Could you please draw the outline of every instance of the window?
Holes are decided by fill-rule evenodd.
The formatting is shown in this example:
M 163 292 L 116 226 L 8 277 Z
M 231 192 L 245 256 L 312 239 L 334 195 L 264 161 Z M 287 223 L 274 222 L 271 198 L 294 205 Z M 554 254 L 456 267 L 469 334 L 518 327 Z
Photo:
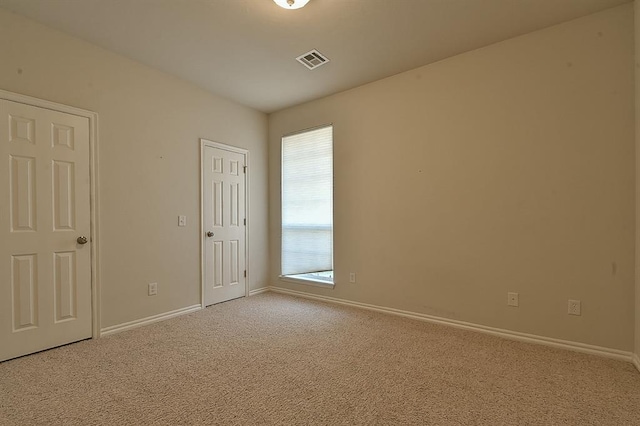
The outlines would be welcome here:
M 281 272 L 283 277 L 308 281 L 312 283 L 333 285 L 333 126 L 327 126 L 282 137 L 282 257 Z

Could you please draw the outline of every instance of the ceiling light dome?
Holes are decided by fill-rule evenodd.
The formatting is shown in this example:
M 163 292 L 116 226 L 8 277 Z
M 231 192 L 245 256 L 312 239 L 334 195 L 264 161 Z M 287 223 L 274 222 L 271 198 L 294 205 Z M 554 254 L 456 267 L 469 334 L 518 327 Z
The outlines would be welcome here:
M 285 9 L 298 9 L 303 7 L 310 1 L 308 0 L 274 0 L 275 3 L 279 6 Z

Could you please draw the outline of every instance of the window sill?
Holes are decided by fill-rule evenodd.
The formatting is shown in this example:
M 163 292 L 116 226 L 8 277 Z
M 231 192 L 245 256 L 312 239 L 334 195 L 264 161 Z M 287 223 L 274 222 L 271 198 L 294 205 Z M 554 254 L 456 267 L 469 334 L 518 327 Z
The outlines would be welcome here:
M 284 275 L 280 275 L 279 278 L 282 281 L 294 283 L 298 284 L 302 284 L 317 287 L 334 289 L 334 283 L 325 281 L 308 278 L 304 278 L 294 277 Z

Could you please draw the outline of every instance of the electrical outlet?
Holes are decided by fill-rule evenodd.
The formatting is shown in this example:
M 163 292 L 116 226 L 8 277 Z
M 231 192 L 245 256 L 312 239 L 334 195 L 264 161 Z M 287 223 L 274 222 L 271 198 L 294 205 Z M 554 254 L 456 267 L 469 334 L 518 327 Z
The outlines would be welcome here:
M 186 216 L 182 215 L 179 216 L 178 226 L 181 227 L 185 227 L 186 225 L 187 220 Z
M 351 272 L 349 275 L 349 282 L 352 283 L 356 283 L 356 274 L 355 272 Z
M 157 283 L 149 283 L 148 286 L 148 295 L 151 296 L 157 295 Z
M 507 303 L 508 306 L 518 307 L 519 305 L 519 294 L 514 292 L 508 292 Z
M 569 300 L 568 303 L 568 314 L 571 315 L 575 315 L 580 316 L 581 314 L 581 302 L 578 300 Z

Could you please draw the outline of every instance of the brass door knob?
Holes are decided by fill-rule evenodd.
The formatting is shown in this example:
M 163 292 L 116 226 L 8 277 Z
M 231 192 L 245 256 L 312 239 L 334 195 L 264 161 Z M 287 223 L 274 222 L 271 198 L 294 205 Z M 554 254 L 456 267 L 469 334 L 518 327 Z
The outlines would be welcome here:
M 77 243 L 83 245 L 87 243 L 88 241 L 87 237 L 83 236 L 81 236 L 76 239 Z

